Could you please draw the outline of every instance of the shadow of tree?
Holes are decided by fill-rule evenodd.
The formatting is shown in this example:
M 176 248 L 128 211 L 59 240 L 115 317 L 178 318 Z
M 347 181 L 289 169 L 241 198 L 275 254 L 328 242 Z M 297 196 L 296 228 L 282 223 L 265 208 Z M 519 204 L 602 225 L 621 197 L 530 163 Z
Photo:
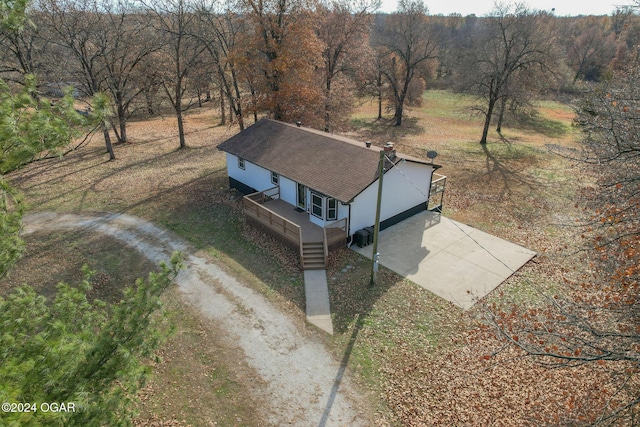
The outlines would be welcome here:
M 506 118 L 504 125 L 513 127 L 522 130 L 535 132 L 551 138 L 559 138 L 567 134 L 570 130 L 563 122 L 545 118 L 536 110 L 530 110 L 532 111 L 521 112 Z
M 367 118 L 356 118 L 351 121 L 351 125 L 353 129 L 358 130 L 359 138 L 370 139 L 377 142 L 396 141 L 407 136 L 414 136 L 423 134 L 425 131 L 424 127 L 416 117 L 404 117 L 402 126 L 395 126 L 395 121 L 391 118 L 384 118 L 379 120 Z
M 509 166 L 504 158 L 499 157 L 490 151 L 489 144 L 480 144 L 485 157 L 485 165 L 486 175 L 489 184 L 496 178 L 501 182 L 502 186 L 498 196 L 498 202 L 513 194 L 511 186 L 515 183 L 527 186 L 532 192 L 536 191 L 539 185 L 534 179 L 527 177 L 517 165 Z M 513 159 L 518 157 L 517 155 L 510 158 Z M 510 149 L 507 144 L 507 151 Z

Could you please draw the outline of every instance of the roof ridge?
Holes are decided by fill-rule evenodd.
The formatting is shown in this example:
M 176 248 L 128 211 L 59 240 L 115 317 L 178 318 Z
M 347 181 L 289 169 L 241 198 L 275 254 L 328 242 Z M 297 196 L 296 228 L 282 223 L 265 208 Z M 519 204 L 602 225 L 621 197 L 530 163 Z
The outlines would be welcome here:
M 382 150 L 378 147 L 374 147 L 373 144 L 371 147 L 367 147 L 365 142 L 364 142 L 340 135 L 323 131 L 306 126 L 294 124 L 269 118 L 264 118 L 260 120 L 267 120 L 279 124 L 285 125 L 293 129 L 297 129 L 315 134 L 323 137 L 332 139 L 338 142 L 347 143 L 356 147 L 361 148 L 368 151 L 373 151 L 378 152 Z

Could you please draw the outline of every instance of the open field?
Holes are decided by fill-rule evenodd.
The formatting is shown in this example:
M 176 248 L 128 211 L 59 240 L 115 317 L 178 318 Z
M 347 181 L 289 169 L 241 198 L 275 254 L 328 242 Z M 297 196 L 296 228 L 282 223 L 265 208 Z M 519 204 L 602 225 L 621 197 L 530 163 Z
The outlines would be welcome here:
M 501 344 L 490 339 L 472 340 L 481 308 L 465 312 L 383 268 L 377 287 L 367 288 L 369 264 L 353 251 L 342 250 L 332 255 L 328 272 L 335 337 L 320 337 L 370 394 L 371 411 L 379 425 L 528 425 L 532 416 L 541 415 L 553 423 L 555 414 L 570 414 L 588 403 L 593 390 L 607 386 L 596 372 L 547 371 L 509 352 L 487 359 Z M 295 254 L 242 222 L 237 196 L 227 190 L 224 157 L 215 146 L 238 131 L 236 127 L 217 126 L 214 114 L 205 108 L 187 114 L 187 150 L 179 150 L 174 120 L 168 118 L 130 123 L 131 143 L 115 146 L 117 160 L 109 163 L 97 136 L 88 146 L 63 158 L 35 163 L 9 177 L 24 193 L 32 211 L 89 212 L 120 212 L 138 216 L 174 231 L 239 279 L 261 292 L 298 322 L 304 325 L 304 292 Z M 428 91 L 422 107 L 410 109 L 402 129 L 375 120 L 375 105 L 366 103 L 354 114 L 352 137 L 377 143 L 395 141 L 398 151 L 422 157 L 426 150 L 438 150 L 437 162 L 448 179 L 443 214 L 539 252 L 539 256 L 510 278 L 491 299 L 514 298 L 534 304 L 540 290 L 561 288 L 562 276 L 572 265 L 569 256 L 576 244 L 571 225 L 580 212 L 574 205 L 576 192 L 590 181 L 578 164 L 552 153 L 557 147 L 576 148 L 570 108 L 553 102 L 540 103 L 539 114 L 505 124 L 503 135 L 491 134 L 489 145 L 480 147 L 481 121 L 469 114 L 470 99 L 439 91 Z M 143 399 L 142 419 L 183 420 L 182 425 L 264 425 L 246 395 L 251 385 L 234 362 L 242 357 L 222 345 L 215 336 L 223 333 L 178 303 L 174 293 L 165 296 L 178 330 L 162 351 L 163 361 Z M 55 280 L 77 280 L 78 265 L 87 262 L 116 286 L 154 267 L 132 256 L 113 257 L 114 242 L 82 234 L 66 237 L 38 233 L 28 238 L 28 252 L 8 281 L 0 282 L 0 292 L 20 282 L 41 283 L 50 270 L 56 270 Z M 566 404 L 568 393 L 573 396 L 570 411 Z M 200 373 L 210 372 L 206 381 Z

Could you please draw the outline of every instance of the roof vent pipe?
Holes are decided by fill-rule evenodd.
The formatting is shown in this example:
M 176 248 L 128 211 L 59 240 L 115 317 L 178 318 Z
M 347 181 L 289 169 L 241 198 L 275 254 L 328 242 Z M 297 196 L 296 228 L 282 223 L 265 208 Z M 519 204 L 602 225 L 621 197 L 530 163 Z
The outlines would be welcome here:
M 367 148 L 370 148 L 372 144 L 372 142 L 371 141 L 366 141 L 365 144 Z
M 299 121 L 297 121 L 296 124 L 297 127 L 301 127 L 302 123 Z

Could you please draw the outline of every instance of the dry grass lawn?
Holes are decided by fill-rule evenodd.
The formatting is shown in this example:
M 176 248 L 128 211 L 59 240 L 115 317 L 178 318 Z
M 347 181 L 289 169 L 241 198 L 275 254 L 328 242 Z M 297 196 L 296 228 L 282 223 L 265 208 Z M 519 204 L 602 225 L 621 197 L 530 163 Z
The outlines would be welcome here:
M 336 335 L 326 343 L 379 398 L 371 403 L 379 425 L 529 425 L 537 415 L 552 424 L 557 416 L 576 413 L 588 403 L 594 388 L 606 386 L 597 372 L 547 371 L 512 352 L 487 359 L 501 343 L 489 339 L 473 340 L 480 308 L 464 312 L 383 268 L 378 286 L 368 289 L 368 262 L 352 251 L 342 250 L 332 255 L 328 274 Z M 69 212 L 126 212 L 170 228 L 221 263 L 226 269 L 261 291 L 297 319 L 304 319 L 304 292 L 295 254 L 242 222 L 236 196 L 227 191 L 224 157 L 215 146 L 238 131 L 236 126 L 217 126 L 215 114 L 203 107 L 186 115 L 188 149 L 179 151 L 174 120 L 168 117 L 130 123 L 131 143 L 114 147 L 118 161 L 108 162 L 100 139 L 64 158 L 35 163 L 9 177 L 24 192 L 34 211 L 51 210 Z M 403 128 L 390 127 L 388 120 L 375 121 L 375 105 L 366 102 L 354 114 L 351 136 L 379 144 L 393 140 L 399 151 L 422 157 L 427 149 L 439 151 L 436 162 L 444 167 L 438 172 L 448 176 L 444 215 L 538 251 L 540 255 L 507 281 L 493 298 L 515 298 L 535 304 L 538 291 L 561 288 L 562 276 L 572 265 L 568 255 L 576 244 L 570 225 L 579 212 L 574 206 L 576 193 L 588 179 L 577 164 L 552 152 L 559 147 L 576 148 L 571 109 L 558 103 L 541 102 L 538 114 L 507 123 L 503 135 L 491 134 L 490 144 L 480 147 L 481 120 L 469 114 L 470 99 L 440 91 L 428 91 L 422 107 L 410 109 Z M 144 397 L 143 420 L 177 420 L 183 425 L 260 425 L 253 409 L 244 397 L 251 380 L 228 361 L 240 356 L 225 348 L 216 351 L 215 329 L 181 307 L 172 295 L 166 296 L 179 330 L 162 351 L 165 361 Z M 72 281 L 80 259 L 56 259 L 50 235 L 29 237 L 31 255 L 0 290 L 22 281 L 39 281 L 36 265 L 58 264 Z M 94 245 L 106 252 L 112 251 L 109 241 L 92 243 L 86 235 L 72 243 L 56 240 L 57 245 L 73 245 L 78 253 L 90 254 Z M 151 268 L 142 262 L 133 271 L 141 274 Z

